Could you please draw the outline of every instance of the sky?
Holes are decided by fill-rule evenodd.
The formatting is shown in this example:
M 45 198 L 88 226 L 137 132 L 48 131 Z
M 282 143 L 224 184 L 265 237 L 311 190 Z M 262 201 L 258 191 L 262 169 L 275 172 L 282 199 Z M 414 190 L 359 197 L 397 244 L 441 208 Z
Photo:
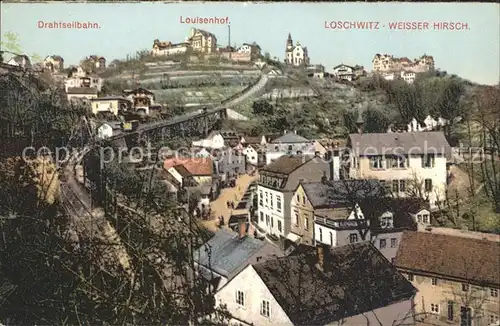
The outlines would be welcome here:
M 25 54 L 45 57 L 51 54 L 61 55 L 65 61 L 65 65 L 76 64 L 85 57 L 92 54 L 102 55 L 108 60 L 121 59 L 140 50 L 152 48 L 153 40 L 181 42 L 188 36 L 191 27 L 204 29 L 215 34 L 220 45 L 228 45 L 228 27 L 224 24 L 188 24 L 180 22 L 180 17 L 228 17 L 231 24 L 231 46 L 256 41 L 263 50 L 283 60 L 287 35 L 291 33 L 294 43 L 298 41 L 308 49 L 312 64 L 323 64 L 329 72 L 338 64 L 363 65 L 367 70 L 371 70 L 371 60 L 376 53 L 387 53 L 399 57 L 417 58 L 425 53 L 434 57 L 437 68 L 481 84 L 498 84 L 500 77 L 500 5 L 492 3 L 274 3 L 103 3 L 71 3 L 49 2 L 45 3 L 2 3 L 0 24 L 2 36 L 8 32 L 16 33 L 20 39 L 20 47 Z M 378 22 L 379 30 L 342 30 L 325 28 L 325 22 L 331 21 L 359 21 Z M 39 28 L 38 21 L 51 22 L 94 22 L 99 24 L 100 29 L 61 29 Z M 404 21 L 420 22 L 431 22 L 429 30 L 389 30 L 388 23 Z M 433 30 L 433 22 L 467 22 L 468 30 Z

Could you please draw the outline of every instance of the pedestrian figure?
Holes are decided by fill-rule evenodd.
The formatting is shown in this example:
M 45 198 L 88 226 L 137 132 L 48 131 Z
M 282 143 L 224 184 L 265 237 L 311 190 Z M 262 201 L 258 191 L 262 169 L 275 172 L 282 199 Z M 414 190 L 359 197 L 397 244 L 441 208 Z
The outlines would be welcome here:
M 234 202 L 231 202 L 231 207 L 234 211 L 235 206 Z
M 225 217 L 221 216 L 221 225 L 224 225 L 225 220 L 224 222 L 224 218 Z
M 227 201 L 227 208 L 230 208 L 231 206 L 231 205 L 230 201 Z

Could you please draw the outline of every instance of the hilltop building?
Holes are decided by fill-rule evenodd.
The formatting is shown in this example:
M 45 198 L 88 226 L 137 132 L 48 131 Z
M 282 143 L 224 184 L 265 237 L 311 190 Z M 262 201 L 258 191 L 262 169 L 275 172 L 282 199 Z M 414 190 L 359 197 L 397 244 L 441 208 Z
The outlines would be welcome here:
M 174 44 L 170 41 L 160 42 L 159 39 L 155 39 L 153 45 L 151 53 L 152 56 L 168 56 L 180 54 L 185 54 L 191 50 L 191 45 L 188 40 L 188 38 L 183 42 Z
M 96 69 L 102 69 L 106 68 L 106 60 L 103 56 L 91 55 L 85 59 L 91 62 Z
M 187 41 L 191 46 L 193 50 L 200 53 L 209 54 L 215 53 L 217 50 L 217 39 L 215 35 L 209 32 L 200 29 L 192 28 L 189 37 Z
M 63 70 L 64 68 L 64 61 L 62 57 L 58 55 L 52 55 L 46 57 L 43 64 L 44 68 L 51 72 L 59 72 Z
M 298 66 L 307 66 L 310 64 L 310 60 L 307 47 L 300 46 L 300 42 L 297 42 L 294 47 L 293 42 L 290 32 L 286 44 L 285 59 L 285 63 L 289 65 Z
M 419 58 L 414 59 L 413 61 L 406 57 L 397 58 L 389 54 L 376 54 L 372 60 L 373 68 L 373 72 L 381 74 L 386 80 L 392 80 L 400 78 L 409 84 L 413 83 L 416 77 L 416 74 L 435 70 L 435 63 L 433 57 L 425 54 Z
M 13 57 L 7 62 L 8 65 L 17 66 L 26 69 L 31 69 L 32 67 L 31 61 L 27 55 L 17 55 Z

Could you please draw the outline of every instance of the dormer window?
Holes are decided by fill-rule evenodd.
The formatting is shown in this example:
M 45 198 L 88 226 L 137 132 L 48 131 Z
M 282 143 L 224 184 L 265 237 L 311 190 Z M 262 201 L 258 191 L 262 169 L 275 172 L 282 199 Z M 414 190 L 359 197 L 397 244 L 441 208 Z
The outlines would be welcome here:
M 392 228 L 393 226 L 393 215 L 391 212 L 387 212 L 383 214 L 379 218 L 381 228 Z

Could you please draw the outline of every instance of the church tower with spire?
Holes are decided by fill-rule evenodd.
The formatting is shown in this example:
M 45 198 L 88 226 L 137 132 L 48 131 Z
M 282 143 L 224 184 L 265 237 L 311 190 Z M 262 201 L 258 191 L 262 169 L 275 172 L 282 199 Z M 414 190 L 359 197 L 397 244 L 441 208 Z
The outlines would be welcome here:
M 285 63 L 288 64 L 292 64 L 293 62 L 293 50 L 294 46 L 293 45 L 293 41 L 290 33 L 289 32 L 286 44 L 285 59 Z

